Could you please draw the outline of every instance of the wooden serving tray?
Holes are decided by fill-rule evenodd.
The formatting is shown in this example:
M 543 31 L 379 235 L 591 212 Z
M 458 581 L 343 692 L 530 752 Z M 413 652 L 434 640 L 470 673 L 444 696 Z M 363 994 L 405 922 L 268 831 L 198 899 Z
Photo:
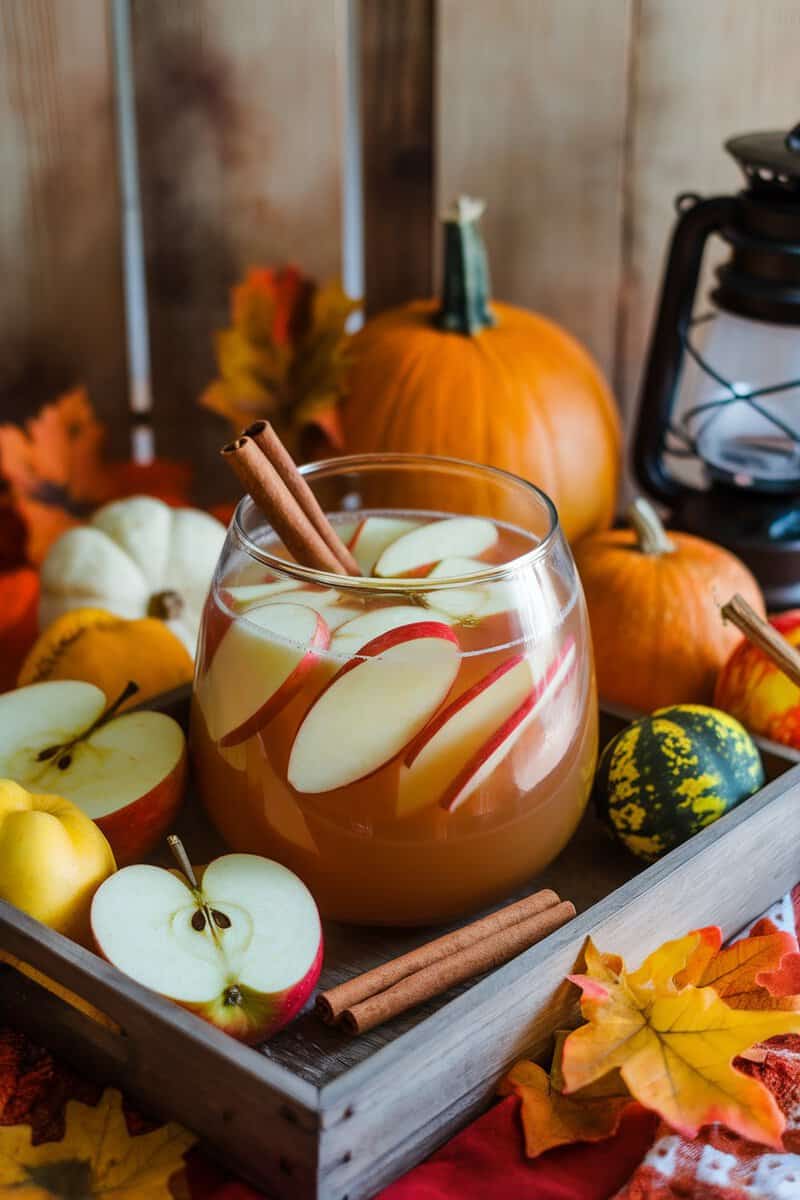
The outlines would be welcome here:
M 0 1022 L 25 1030 L 87 1073 L 122 1087 L 154 1115 L 180 1121 L 197 1133 L 226 1164 L 280 1200 L 362 1200 L 415 1164 L 490 1103 L 498 1079 L 518 1057 L 545 1055 L 555 1029 L 576 1023 L 578 991 L 563 980 L 577 962 L 586 936 L 636 962 L 664 940 L 713 921 L 731 935 L 788 890 L 800 876 L 800 754 L 775 744 L 760 742 L 769 784 L 738 808 L 647 869 L 611 841 L 590 810 L 562 856 L 528 887 L 550 885 L 577 904 L 577 918 L 497 971 L 462 986 L 355 1040 L 322 1024 L 309 1010 L 258 1051 L 241 1045 L 189 1013 L 144 988 L 89 952 L 0 901 L 0 948 L 50 978 L 60 994 L 8 965 L 0 965 Z M 359 929 L 326 924 L 325 988 L 430 938 L 427 930 Z M 223 848 L 190 798 L 179 828 L 193 861 L 206 861 Z M 164 696 L 156 706 L 186 722 L 186 692 Z M 601 731 L 606 740 L 627 722 L 631 713 L 604 710 Z

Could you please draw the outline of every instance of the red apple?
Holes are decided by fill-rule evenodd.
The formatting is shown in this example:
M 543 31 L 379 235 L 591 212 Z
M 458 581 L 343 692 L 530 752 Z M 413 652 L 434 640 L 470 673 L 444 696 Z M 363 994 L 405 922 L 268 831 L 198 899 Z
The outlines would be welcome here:
M 288 769 L 288 781 L 299 793 L 324 793 L 367 777 L 400 752 L 419 732 L 446 697 L 458 673 L 461 657 L 457 638 L 449 626 L 439 621 L 430 620 L 393 628 L 361 646 L 356 656 L 344 664 L 315 700 L 298 728 L 291 750 Z
M 184 877 L 156 866 L 132 865 L 111 876 L 96 892 L 91 909 L 92 931 L 99 953 L 125 974 L 191 1011 L 240 1041 L 260 1042 L 287 1024 L 305 1004 L 318 980 L 322 964 L 323 942 L 319 915 L 312 895 L 296 875 L 273 860 L 247 854 L 228 854 L 212 862 L 197 879 L 186 861 Z
M 209 736 L 226 748 L 244 741 L 265 726 L 294 696 L 330 639 L 328 624 L 315 609 L 302 604 L 274 602 L 247 610 L 245 617 L 231 623 L 222 637 L 207 672 L 197 685 L 197 698 L 206 720 Z
M 71 801 L 97 822 L 110 844 L 120 866 L 143 858 L 160 839 L 173 821 L 182 800 L 186 775 L 186 747 L 182 729 L 172 718 L 156 712 L 134 711 L 115 716 L 107 707 L 105 694 L 92 684 L 74 681 L 50 681 L 24 687 L 0 696 L 0 777 L 7 777 L 39 793 L 54 793 Z
M 733 715 L 753 733 L 800 749 L 800 689 L 759 649 L 744 638 L 735 648 L 718 675 L 714 699 L 714 705 Z M 800 649 L 800 608 L 770 618 L 770 624 L 792 645 Z

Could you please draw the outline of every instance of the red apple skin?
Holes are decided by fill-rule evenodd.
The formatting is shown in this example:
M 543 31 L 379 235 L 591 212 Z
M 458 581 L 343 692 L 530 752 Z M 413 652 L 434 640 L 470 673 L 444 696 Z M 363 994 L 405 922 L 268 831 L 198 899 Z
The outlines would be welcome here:
M 790 681 L 762 651 L 743 638 L 733 651 L 717 677 L 714 704 L 737 718 L 753 733 L 800 750 L 800 688 Z M 770 618 L 770 624 L 791 644 L 800 650 L 800 608 Z
M 111 845 L 118 868 L 140 862 L 160 843 L 172 825 L 182 803 L 187 779 L 187 754 L 185 746 L 177 763 L 170 773 L 148 792 L 129 804 L 95 821 Z
M 323 934 L 320 928 L 319 944 L 316 956 L 303 978 L 282 993 L 262 996 L 242 987 L 243 1001 L 242 1005 L 226 1005 L 219 999 L 207 1005 L 180 1005 L 235 1039 L 249 1045 L 258 1044 L 273 1036 L 283 1028 L 301 1011 L 317 985 L 321 971 L 324 954 Z
M 260 731 L 268 723 L 291 701 L 301 687 L 308 673 L 318 660 L 319 653 L 326 650 L 330 642 L 330 633 L 327 624 L 321 616 L 317 614 L 317 625 L 304 656 L 289 676 L 255 713 L 238 727 L 224 735 L 220 740 L 220 745 L 225 748 L 239 744 Z

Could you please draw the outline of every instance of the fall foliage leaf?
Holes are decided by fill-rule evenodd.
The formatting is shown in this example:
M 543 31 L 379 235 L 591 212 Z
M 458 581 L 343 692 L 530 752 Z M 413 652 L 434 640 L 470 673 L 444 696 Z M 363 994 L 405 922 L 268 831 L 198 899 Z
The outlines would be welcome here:
M 526 1153 L 531 1158 L 557 1146 L 576 1142 L 597 1141 L 613 1135 L 617 1130 L 624 1111 L 633 1101 L 618 1072 L 614 1072 L 579 1092 L 568 1095 L 564 1095 L 561 1057 L 566 1033 L 559 1032 L 557 1038 L 552 1067 L 549 1074 L 536 1064 L 525 1060 L 517 1063 L 501 1083 L 499 1091 L 504 1095 L 515 1094 L 519 1097 Z
M 147 465 L 107 461 L 103 455 L 105 429 L 96 417 L 83 388 L 65 394 L 26 423 L 25 430 L 10 424 L 0 426 L 0 490 L 6 489 L 0 509 L 0 562 L 13 567 L 26 560 L 39 565 L 53 542 L 63 532 L 87 519 L 98 506 L 110 500 L 145 492 L 173 504 L 188 504 L 192 471 L 188 464 L 159 460 Z
M 27 422 L 25 431 L 14 425 L 0 425 L 0 473 L 28 532 L 28 557 L 35 563 L 41 562 L 50 544 L 63 532 L 87 517 L 96 506 L 109 497 L 109 477 L 102 463 L 103 427 L 96 419 L 83 388 L 64 395 Z
M 778 1147 L 785 1121 L 773 1097 L 761 1083 L 735 1070 L 732 1059 L 756 1043 L 780 1034 L 800 1032 L 800 1013 L 731 1008 L 710 986 L 678 985 L 682 972 L 695 973 L 715 938 L 713 931 L 701 930 L 669 943 L 649 956 L 637 971 L 628 973 L 619 957 L 601 954 L 589 939 L 585 950 L 586 974 L 569 976 L 582 990 L 581 1009 L 587 1023 L 569 1035 L 562 1050 L 565 1092 L 577 1092 L 617 1069 L 632 1095 L 686 1137 L 694 1137 L 701 1126 L 718 1121 L 745 1137 Z
M 67 1106 L 64 1139 L 32 1146 L 30 1126 L 22 1125 L 0 1128 L 0 1194 L 20 1196 L 20 1200 L 47 1200 L 54 1196 L 79 1196 L 84 1200 L 96 1200 L 113 1195 L 116 1200 L 159 1200 L 170 1195 L 168 1180 L 183 1164 L 183 1156 L 196 1139 L 176 1124 L 161 1126 L 150 1132 L 132 1137 L 128 1133 L 119 1092 L 108 1088 L 94 1108 L 72 1100 Z
M 342 444 L 337 412 L 347 361 L 346 319 L 357 306 L 335 281 L 319 287 L 292 266 L 281 269 L 251 268 L 243 281 L 232 290 L 231 306 L 232 325 L 214 336 L 219 377 L 206 388 L 199 402 L 228 419 L 236 433 L 260 417 L 270 418 L 287 441 L 296 443 L 308 424 L 321 428 L 332 445 Z
M 711 986 L 722 1000 L 733 1009 L 774 1009 L 795 1010 L 800 1008 L 800 996 L 784 989 L 789 982 L 795 992 L 800 992 L 800 977 L 782 964 L 799 958 L 796 939 L 790 933 L 777 931 L 772 933 L 744 938 L 711 956 L 705 964 L 688 968 L 680 973 L 677 980 L 681 985 L 693 984 L 699 987 Z M 764 985 L 765 979 L 771 982 L 771 989 Z

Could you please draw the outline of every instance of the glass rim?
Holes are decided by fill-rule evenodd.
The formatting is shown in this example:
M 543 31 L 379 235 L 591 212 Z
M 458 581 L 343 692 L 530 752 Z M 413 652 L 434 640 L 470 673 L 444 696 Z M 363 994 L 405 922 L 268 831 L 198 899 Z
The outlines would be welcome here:
M 306 479 L 333 473 L 342 473 L 382 465 L 433 467 L 466 469 L 514 486 L 534 497 L 543 506 L 548 519 L 548 530 L 537 544 L 507 563 L 487 564 L 486 569 L 472 574 L 433 579 L 426 577 L 385 578 L 345 575 L 319 570 L 278 557 L 259 547 L 244 528 L 243 515 L 250 510 L 260 511 L 247 493 L 237 504 L 229 529 L 245 553 L 277 574 L 318 586 L 335 587 L 342 591 L 363 591 L 410 594 L 443 591 L 505 580 L 550 554 L 560 531 L 557 509 L 549 496 L 539 487 L 507 470 L 456 457 L 394 452 L 375 452 L 331 457 L 302 465 L 298 469 Z

